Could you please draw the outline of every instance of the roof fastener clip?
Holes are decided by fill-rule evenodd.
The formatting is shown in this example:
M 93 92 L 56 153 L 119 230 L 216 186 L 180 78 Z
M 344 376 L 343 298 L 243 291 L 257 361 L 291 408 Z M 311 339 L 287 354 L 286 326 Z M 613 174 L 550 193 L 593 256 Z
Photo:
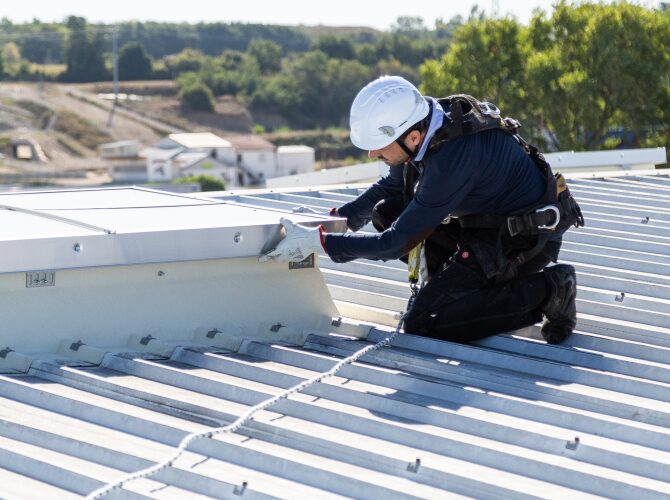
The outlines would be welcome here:
M 284 325 L 280 324 L 282 323 L 278 323 L 271 326 L 270 331 L 274 332 L 275 333 L 279 331 Z
M 642 224 L 648 224 L 650 220 L 650 217 L 648 216 L 646 216 L 644 220 L 643 218 L 641 221 Z
M 620 292 L 620 295 L 616 296 L 615 297 L 615 301 L 618 302 L 623 302 L 625 297 L 625 293 L 624 292 Z
M 336 327 L 340 327 L 342 323 L 342 317 L 338 317 L 338 318 L 332 320 L 331 325 L 332 326 Z
M 237 486 L 235 486 L 233 493 L 233 494 L 238 496 L 242 496 L 248 485 L 248 481 L 244 481 L 241 485 Z
M 565 448 L 573 451 L 576 450 L 579 445 L 580 441 L 580 439 L 579 437 L 575 437 L 573 441 L 567 441 Z
M 9 347 L 6 347 L 6 348 L 0 351 L 0 358 L 5 359 L 7 355 L 11 352 L 14 352 L 14 350 Z
M 415 462 L 411 462 L 407 464 L 407 469 L 409 472 L 418 473 L 418 471 L 421 465 L 421 460 L 420 458 L 416 458 Z

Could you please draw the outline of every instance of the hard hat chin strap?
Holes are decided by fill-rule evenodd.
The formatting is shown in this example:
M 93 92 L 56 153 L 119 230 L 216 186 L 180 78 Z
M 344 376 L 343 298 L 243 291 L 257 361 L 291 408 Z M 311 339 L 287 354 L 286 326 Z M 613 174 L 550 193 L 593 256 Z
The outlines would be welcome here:
M 409 157 L 410 160 L 414 160 L 415 152 L 411 151 L 404 142 L 404 137 L 400 136 L 402 137 L 397 138 L 395 141 L 401 148 Z

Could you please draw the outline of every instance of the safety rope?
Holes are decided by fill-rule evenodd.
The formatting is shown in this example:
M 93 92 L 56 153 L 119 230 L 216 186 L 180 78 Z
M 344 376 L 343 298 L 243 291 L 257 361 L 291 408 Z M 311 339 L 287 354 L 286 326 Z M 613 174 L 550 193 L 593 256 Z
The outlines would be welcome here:
M 418 291 L 417 287 L 412 285 L 412 294 L 409 300 L 406 312 L 402 314 L 394 333 L 374 345 L 367 346 L 348 357 L 341 360 L 328 371 L 302 382 L 267 400 L 262 402 L 251 408 L 232 423 L 225 426 L 199 432 L 192 433 L 183 438 L 173 454 L 159 463 L 136 472 L 131 473 L 90 493 L 85 499 L 89 500 L 99 499 L 134 479 L 147 478 L 172 465 L 193 441 L 202 438 L 210 438 L 216 435 L 235 432 L 252 418 L 255 414 L 268 408 L 291 395 L 301 391 L 336 374 L 341 368 L 356 361 L 363 356 L 379 349 L 389 344 L 399 333 Z

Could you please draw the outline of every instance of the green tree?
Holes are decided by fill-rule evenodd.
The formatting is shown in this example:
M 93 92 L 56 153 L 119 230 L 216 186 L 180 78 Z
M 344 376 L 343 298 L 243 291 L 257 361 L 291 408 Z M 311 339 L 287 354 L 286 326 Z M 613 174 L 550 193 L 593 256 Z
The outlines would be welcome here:
M 526 84 L 524 62 L 528 55 L 528 46 L 524 39 L 522 26 L 515 19 L 476 19 L 468 22 L 456 30 L 449 52 L 440 60 L 428 60 L 419 68 L 424 79 L 423 90 L 430 95 L 443 96 L 459 93 L 471 94 L 482 100 L 488 100 L 499 106 L 504 112 L 522 119 L 524 111 L 525 88 Z
M 215 106 L 215 101 L 214 96 L 210 88 L 204 83 L 203 83 L 195 73 L 186 73 L 177 81 L 180 88 L 179 97 L 184 108 L 189 110 L 196 111 L 210 112 L 214 110 Z
M 416 16 L 400 16 L 391 27 L 392 32 L 416 36 L 422 36 L 427 30 L 423 18 Z
M 197 72 L 205 65 L 206 58 L 200 50 L 189 48 L 187 48 L 178 53 L 167 56 L 163 60 L 166 67 L 171 74 L 173 78 L 177 78 L 180 74 L 188 72 Z
M 526 136 L 552 149 L 567 150 L 595 149 L 620 146 L 628 134 L 634 140 L 626 146 L 650 146 L 670 143 L 670 92 L 668 82 L 670 58 L 666 49 L 670 34 L 670 19 L 654 10 L 624 2 L 608 5 L 588 3 L 576 5 L 560 2 L 549 17 L 543 13 L 536 14 L 527 29 L 511 19 L 489 19 L 474 15 L 456 31 L 450 50 L 441 60 L 429 60 L 421 66 L 425 91 L 432 95 L 445 95 L 462 92 L 493 101 L 508 115 L 517 117 L 524 123 Z
M 295 55 L 287 60 L 278 74 L 264 80 L 252 97 L 251 104 L 260 110 L 277 112 L 298 126 L 305 127 L 340 125 L 345 124 L 351 102 L 360 88 L 369 81 L 371 74 L 370 70 L 358 61 L 350 61 L 328 58 L 322 51 L 312 51 L 299 55 Z
M 217 58 L 209 59 L 203 66 L 200 72 L 200 77 L 204 83 L 206 83 L 215 95 L 238 95 L 242 97 L 250 95 L 254 92 L 261 80 L 261 71 L 257 59 L 249 54 L 241 53 L 239 60 L 235 57 L 235 53 L 228 52 Z
M 67 21 L 68 35 L 65 52 L 66 70 L 62 76 L 65 81 L 76 82 L 82 82 L 106 79 L 108 74 L 104 64 L 103 53 L 105 42 L 102 33 L 99 32 L 93 37 L 87 28 L 86 20 L 82 17 L 70 16 Z
M 172 183 L 177 184 L 199 184 L 202 191 L 222 191 L 226 189 L 224 180 L 211 176 L 201 175 L 194 176 L 190 176 L 184 177 L 177 179 Z
M 15 42 L 9 42 L 4 44 L 2 48 L 2 54 L 5 64 L 9 67 L 18 66 L 21 61 L 21 53 L 19 48 Z
M 121 48 L 118 61 L 119 75 L 120 79 L 125 80 L 142 80 L 152 78 L 152 60 L 140 43 L 128 43 Z
M 328 35 L 319 37 L 312 47 L 313 50 L 319 50 L 323 52 L 328 56 L 332 58 L 343 59 L 352 59 L 356 58 L 356 52 L 353 44 L 350 38 L 340 36 Z
M 280 45 L 270 40 L 255 39 L 251 41 L 248 50 L 249 54 L 256 59 L 261 72 L 262 74 L 272 73 L 278 71 L 280 67 L 282 54 L 282 49 Z
M 670 61 L 666 48 L 670 35 L 670 19 L 643 7 L 623 2 L 611 5 L 583 4 L 576 7 L 565 3 L 558 3 L 550 19 L 538 14 L 531 22 L 529 36 L 534 46 L 528 65 L 528 81 L 532 84 L 531 103 L 552 135 L 554 147 L 558 149 L 596 149 L 602 144 L 609 132 L 625 130 L 632 132 L 634 139 L 632 146 L 657 145 L 668 142 L 670 131 L 667 126 L 670 121 L 670 92 L 668 88 Z M 615 137 L 606 145 L 617 146 L 622 140 Z

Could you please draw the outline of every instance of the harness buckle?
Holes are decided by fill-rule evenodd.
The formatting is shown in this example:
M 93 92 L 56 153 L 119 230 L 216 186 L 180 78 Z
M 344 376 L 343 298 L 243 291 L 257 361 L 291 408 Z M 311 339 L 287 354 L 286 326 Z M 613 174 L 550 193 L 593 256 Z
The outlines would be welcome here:
M 501 113 L 500 112 L 499 108 L 492 103 L 484 101 L 479 103 L 479 107 L 482 114 L 487 115 L 498 115 Z
M 543 212 L 549 210 L 553 211 L 555 215 L 555 221 L 550 225 L 539 225 L 537 229 L 543 229 L 554 230 L 559 223 L 561 218 L 559 209 L 553 205 L 548 205 L 544 207 L 536 210 L 536 213 Z

